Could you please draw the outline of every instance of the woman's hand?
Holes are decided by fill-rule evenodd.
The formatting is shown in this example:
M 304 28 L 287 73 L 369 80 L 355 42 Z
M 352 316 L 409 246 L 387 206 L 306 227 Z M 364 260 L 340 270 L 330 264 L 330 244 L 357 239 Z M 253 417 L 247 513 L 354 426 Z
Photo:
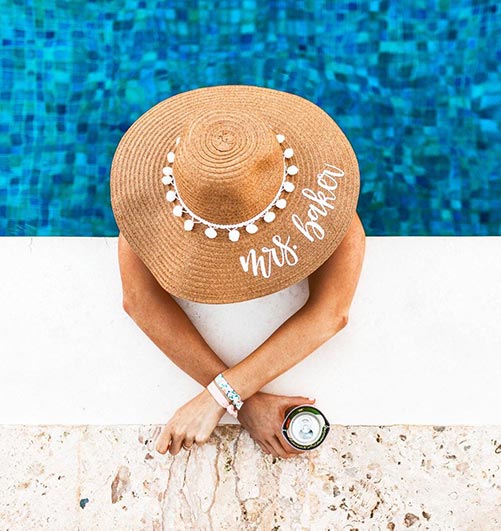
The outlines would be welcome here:
M 211 434 L 226 411 L 226 409 L 219 405 L 206 387 L 203 391 L 177 410 L 173 416 L 167 423 L 162 430 L 156 443 L 155 449 L 160 453 L 165 454 L 168 450 L 172 455 L 176 455 L 180 450 L 183 444 L 189 449 L 194 443 L 201 444 L 206 443 Z
M 285 458 L 289 457 L 293 457 L 304 451 L 293 448 L 285 439 L 281 431 L 281 427 L 285 416 L 285 412 L 288 408 L 303 404 L 313 404 L 315 400 L 300 396 L 289 396 L 269 394 L 259 391 L 245 400 L 243 405 L 238 414 L 238 419 L 243 427 L 248 431 L 251 437 L 261 448 L 265 453 Z

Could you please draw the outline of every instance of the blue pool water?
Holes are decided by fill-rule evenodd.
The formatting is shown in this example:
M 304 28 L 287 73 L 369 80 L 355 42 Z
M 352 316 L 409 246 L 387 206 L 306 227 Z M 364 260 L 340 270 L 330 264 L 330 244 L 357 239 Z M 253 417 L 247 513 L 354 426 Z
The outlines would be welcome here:
M 206 1 L 0 1 L 2 33 L 0 111 L 0 235 L 42 235 L 114 236 L 118 234 L 109 198 L 109 169 L 118 140 L 134 120 L 155 103 L 175 93 L 206 85 L 249 84 L 266 86 L 299 94 L 323 107 L 343 128 L 358 155 L 361 171 L 361 189 L 358 212 L 369 235 L 501 235 L 501 92 L 500 73 L 501 51 L 500 15 L 495 2 L 466 0 L 450 1 L 284 1 L 253 0 L 212 2 Z

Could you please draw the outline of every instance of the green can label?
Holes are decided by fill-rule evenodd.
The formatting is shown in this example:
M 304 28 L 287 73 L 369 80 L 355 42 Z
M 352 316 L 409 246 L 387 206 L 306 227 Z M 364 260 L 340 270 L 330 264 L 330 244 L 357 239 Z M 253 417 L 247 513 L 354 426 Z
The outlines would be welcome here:
M 285 438 L 290 445 L 297 449 L 304 450 L 311 450 L 319 446 L 325 439 L 330 429 L 330 425 L 324 414 L 318 409 L 310 405 L 300 405 L 287 410 L 286 414 L 282 427 L 282 432 Z

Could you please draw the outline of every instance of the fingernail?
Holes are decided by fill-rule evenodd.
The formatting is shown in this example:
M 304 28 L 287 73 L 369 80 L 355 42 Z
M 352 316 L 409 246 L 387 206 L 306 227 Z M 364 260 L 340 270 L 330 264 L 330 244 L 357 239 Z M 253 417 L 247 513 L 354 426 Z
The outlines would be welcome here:
M 308 399 L 311 401 L 315 401 L 315 398 L 309 397 Z

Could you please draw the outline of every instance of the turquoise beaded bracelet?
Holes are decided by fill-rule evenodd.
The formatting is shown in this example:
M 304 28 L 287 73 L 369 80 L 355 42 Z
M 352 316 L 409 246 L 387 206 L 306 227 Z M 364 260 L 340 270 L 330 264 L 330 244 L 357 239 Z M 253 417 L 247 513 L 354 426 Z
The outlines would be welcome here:
M 214 380 L 225 394 L 228 399 L 233 403 L 237 410 L 240 410 L 243 404 L 239 394 L 234 390 L 224 377 L 222 373 L 219 373 Z

